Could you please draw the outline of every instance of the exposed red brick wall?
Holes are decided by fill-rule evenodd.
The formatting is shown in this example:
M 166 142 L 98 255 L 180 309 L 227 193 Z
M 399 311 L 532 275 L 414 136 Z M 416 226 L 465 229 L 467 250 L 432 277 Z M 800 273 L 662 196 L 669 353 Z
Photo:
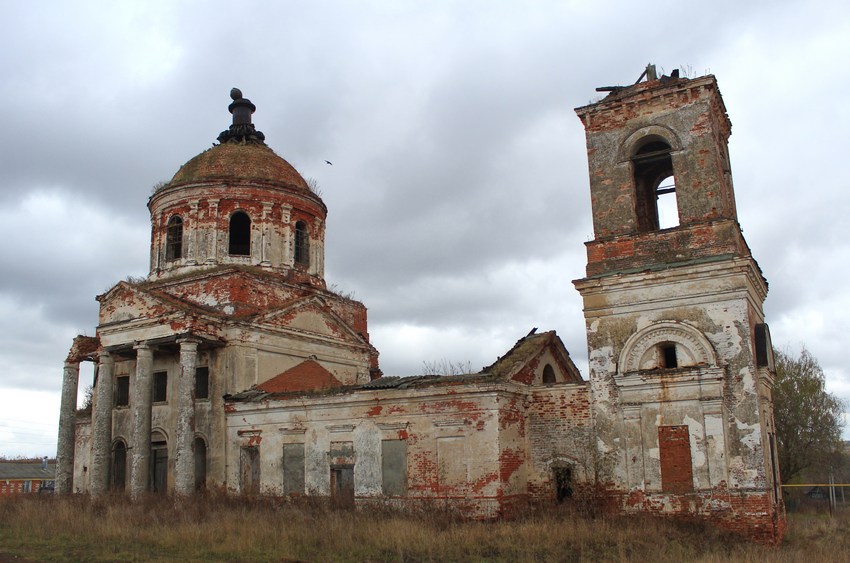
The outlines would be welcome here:
M 750 252 L 737 225 L 730 221 L 718 221 L 681 227 L 671 230 L 620 236 L 613 239 L 595 240 L 586 243 L 588 259 L 587 276 L 595 276 L 607 273 L 643 269 L 662 263 L 668 264 L 717 256 L 748 256 Z
M 307 360 L 281 373 L 267 381 L 257 386 L 260 390 L 271 393 L 315 390 L 342 386 L 341 382 L 322 366 L 313 360 Z
M 675 426 L 661 426 L 658 430 L 660 462 L 661 467 L 662 487 L 665 492 L 681 494 L 693 491 L 693 478 L 692 461 L 688 428 L 686 424 Z

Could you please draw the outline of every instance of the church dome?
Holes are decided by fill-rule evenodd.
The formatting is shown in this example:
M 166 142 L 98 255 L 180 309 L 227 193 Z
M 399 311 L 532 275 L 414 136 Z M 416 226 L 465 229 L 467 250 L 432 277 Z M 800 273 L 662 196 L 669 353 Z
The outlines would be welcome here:
M 148 201 L 152 226 L 150 279 L 159 279 L 202 271 L 221 266 L 253 267 L 281 274 L 289 281 L 324 287 L 324 242 L 327 208 L 322 200 L 295 168 L 266 145 L 264 134 L 256 129 L 250 118 L 257 107 L 235 87 L 231 92 L 232 103 L 227 107 L 233 117 L 231 126 L 217 136 L 218 144 L 185 162 L 169 182 L 156 188 Z
M 168 184 L 171 187 L 193 183 L 213 181 L 242 180 L 274 183 L 309 190 L 307 183 L 294 167 L 267 146 L 255 143 L 247 144 L 223 143 L 207 150 L 191 159 L 182 166 Z

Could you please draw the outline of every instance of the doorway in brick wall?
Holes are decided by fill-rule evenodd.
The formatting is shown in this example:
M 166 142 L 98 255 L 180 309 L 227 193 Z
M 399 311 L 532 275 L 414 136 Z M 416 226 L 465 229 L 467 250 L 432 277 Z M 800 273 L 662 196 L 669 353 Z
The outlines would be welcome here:
M 572 470 L 571 466 L 561 465 L 553 467 L 553 480 L 555 487 L 555 494 L 556 502 L 560 504 L 571 498 L 573 493 L 572 484 Z

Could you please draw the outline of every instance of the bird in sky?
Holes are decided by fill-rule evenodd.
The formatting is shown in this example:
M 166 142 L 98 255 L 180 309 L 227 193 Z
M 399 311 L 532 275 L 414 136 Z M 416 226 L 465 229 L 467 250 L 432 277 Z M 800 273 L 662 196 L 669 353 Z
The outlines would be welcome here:
M 331 165 L 333 165 L 333 163 L 328 160 L 325 160 L 326 164 Z

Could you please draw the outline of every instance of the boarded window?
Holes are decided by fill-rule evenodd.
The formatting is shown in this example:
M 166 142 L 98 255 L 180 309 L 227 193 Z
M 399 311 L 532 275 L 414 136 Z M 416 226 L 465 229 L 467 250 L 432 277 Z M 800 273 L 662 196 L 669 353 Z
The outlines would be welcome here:
M 382 493 L 386 496 L 405 496 L 407 493 L 407 465 L 406 442 L 403 440 L 382 440 Z
M 240 489 L 243 494 L 247 494 L 254 495 L 259 493 L 260 475 L 260 461 L 259 448 L 255 446 L 241 447 L 240 460 Z
M 250 256 L 251 220 L 245 212 L 239 211 L 231 215 L 229 233 L 229 255 Z
M 168 381 L 167 372 L 155 372 L 153 375 L 153 402 L 163 402 L 167 401 L 167 385 Z
M 437 439 L 438 477 L 441 493 L 445 494 L 448 488 L 458 487 L 467 484 L 468 478 L 467 457 L 465 453 L 465 445 L 463 437 L 445 437 Z
M 309 234 L 307 228 L 307 224 L 303 221 L 297 221 L 295 227 L 295 248 L 294 255 L 295 263 L 305 266 L 309 266 Z
M 659 443 L 661 470 L 662 490 L 669 493 L 680 494 L 693 492 L 693 478 L 692 463 L 689 434 L 687 425 L 678 425 L 676 426 L 665 426 L 659 427 Z
M 183 222 L 180 216 L 172 216 L 168 222 L 166 233 L 166 260 L 174 260 L 182 257 Z
M 305 446 L 302 442 L 295 444 L 284 444 L 283 449 L 283 491 L 285 495 L 304 494 L 305 488 Z
M 116 378 L 115 393 L 115 406 L 117 407 L 129 405 L 129 376 L 120 376 Z
M 199 367 L 196 369 L 195 384 L 195 399 L 205 399 L 209 398 L 209 367 Z

